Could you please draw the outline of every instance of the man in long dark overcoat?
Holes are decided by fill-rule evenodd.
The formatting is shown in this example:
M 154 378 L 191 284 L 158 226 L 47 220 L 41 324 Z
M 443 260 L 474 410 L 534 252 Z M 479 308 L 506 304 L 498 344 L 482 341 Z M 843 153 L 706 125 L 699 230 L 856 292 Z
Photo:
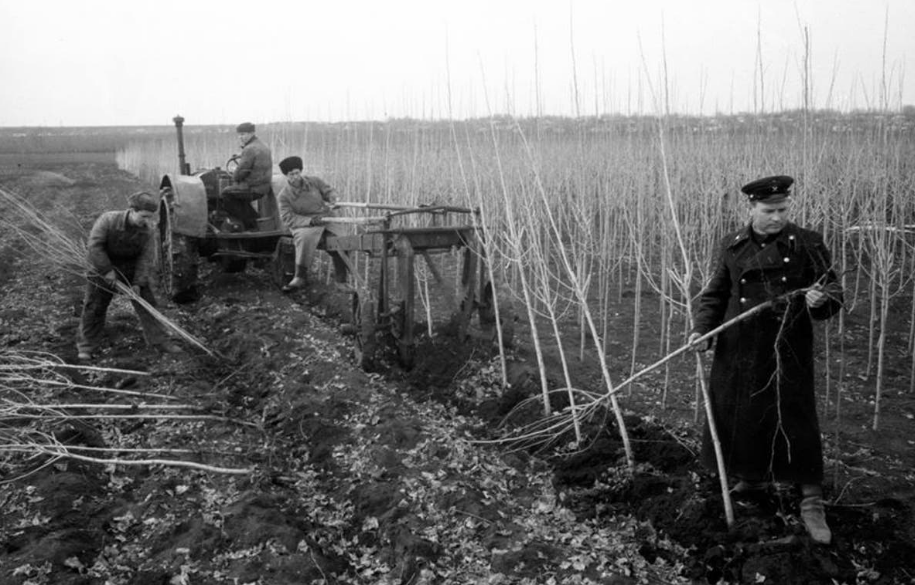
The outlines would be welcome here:
M 825 521 L 821 487 L 823 475 L 822 445 L 816 410 L 812 320 L 827 319 L 841 309 L 842 294 L 831 266 L 831 255 L 819 233 L 799 227 L 789 221 L 791 176 L 774 176 L 754 181 L 741 188 L 749 200 L 751 221 L 745 227 L 726 236 L 719 247 L 710 280 L 700 295 L 690 342 L 749 309 L 770 301 L 771 306 L 717 334 L 710 383 L 712 409 L 728 474 L 739 480 L 734 490 L 742 491 L 765 488 L 770 481 L 797 483 L 802 493 L 801 515 L 814 542 L 829 544 L 832 535 Z M 718 469 L 707 424 L 703 442 L 703 462 L 712 469 Z

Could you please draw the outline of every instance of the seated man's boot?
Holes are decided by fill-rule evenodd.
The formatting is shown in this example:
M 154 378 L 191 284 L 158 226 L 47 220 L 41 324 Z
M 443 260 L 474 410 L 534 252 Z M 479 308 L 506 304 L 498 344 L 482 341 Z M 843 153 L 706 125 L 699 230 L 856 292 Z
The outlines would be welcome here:
M 296 266 L 295 274 L 293 278 L 289 283 L 282 287 L 282 292 L 289 292 L 306 287 L 307 282 L 306 275 L 308 270 L 302 266 Z
M 816 493 L 803 496 L 800 505 L 800 511 L 801 517 L 805 525 L 812 540 L 817 543 L 827 545 L 831 543 L 832 536 L 831 531 L 826 522 L 823 500 L 821 495 Z
M 283 292 L 288 292 L 302 288 L 306 287 L 306 281 L 298 277 L 294 277 L 289 283 L 282 287 Z

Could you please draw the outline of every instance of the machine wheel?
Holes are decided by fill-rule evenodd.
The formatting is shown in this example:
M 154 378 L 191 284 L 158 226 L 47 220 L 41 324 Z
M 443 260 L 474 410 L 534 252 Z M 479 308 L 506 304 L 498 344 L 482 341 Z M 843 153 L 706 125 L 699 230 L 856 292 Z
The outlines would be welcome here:
M 291 239 L 287 237 L 280 237 L 276 246 L 271 264 L 272 270 L 272 279 L 276 286 L 281 288 L 287 284 L 295 274 L 295 249 Z
M 199 297 L 199 291 L 197 286 L 198 272 L 198 252 L 196 238 L 175 233 L 173 229 L 174 222 L 173 211 L 168 200 L 164 198 L 160 204 L 159 219 L 160 266 L 160 283 L 165 295 L 175 302 L 180 304 L 196 301 Z
M 375 355 L 377 346 L 375 320 L 375 303 L 355 293 L 353 297 L 353 324 L 355 328 L 355 359 L 361 368 L 370 372 L 374 366 Z

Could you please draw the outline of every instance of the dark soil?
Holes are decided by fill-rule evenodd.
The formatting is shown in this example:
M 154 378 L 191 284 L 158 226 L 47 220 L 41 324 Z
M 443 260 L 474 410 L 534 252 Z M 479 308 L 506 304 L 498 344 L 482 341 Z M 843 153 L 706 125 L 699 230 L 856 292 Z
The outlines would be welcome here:
M 880 432 L 869 431 L 874 379 L 861 375 L 866 363 L 864 319 L 852 312 L 844 352 L 832 349 L 830 400 L 824 400 L 827 465 L 827 515 L 835 537 L 832 546 L 813 546 L 800 522 L 792 486 L 778 486 L 756 498 L 735 500 L 735 526 L 726 526 L 718 481 L 696 461 L 700 423 L 694 421 L 691 361 L 654 372 L 620 397 L 635 455 L 634 471 L 628 469 L 614 416 L 605 412 L 584 425 L 584 447 L 575 447 L 568 433 L 547 444 L 499 442 L 512 429 L 541 420 L 540 384 L 521 322 L 508 360 L 509 389 L 501 389 L 501 367 L 491 341 L 458 341 L 445 326 L 431 339 L 421 334 L 412 370 L 397 368 L 394 352 L 384 353 L 370 374 L 356 367 L 347 327 L 349 296 L 331 291 L 319 275 L 308 290 L 285 296 L 270 283 L 269 270 L 254 267 L 230 275 L 203 263 L 201 300 L 181 307 L 161 301 L 163 312 L 220 354 L 215 358 L 189 346 L 184 354 L 163 355 L 146 347 L 129 304 L 116 299 L 108 318 L 109 343 L 95 366 L 137 371 L 65 370 L 73 384 L 48 388 L 37 375 L 29 399 L 42 404 L 132 404 L 138 414 L 142 405 L 181 404 L 199 419 L 149 418 L 81 419 L 91 408 L 68 408 L 66 418 L 27 420 L 0 412 L 2 444 L 37 442 L 50 435 L 77 452 L 122 462 L 105 464 L 4 450 L 0 463 L 0 582 L 13 584 L 388 583 L 855 583 L 915 583 L 915 481 L 910 430 L 915 404 L 908 391 L 907 364 L 888 373 Z M 0 365 L 35 350 L 75 363 L 74 334 L 83 281 L 42 262 L 11 234 L 0 235 Z M 73 235 L 84 235 L 99 211 L 124 207 L 124 196 L 142 187 L 135 178 L 107 165 L 63 165 L 56 168 L 0 170 L 0 187 L 29 199 Z M 611 340 L 613 379 L 626 378 L 632 352 L 632 296 L 621 296 Z M 599 391 L 604 387 L 596 364 L 572 352 L 575 387 Z M 553 388 L 563 387 L 556 350 L 546 355 Z M 637 361 L 652 362 L 663 352 L 644 341 L 637 349 Z M 144 397 L 106 394 L 76 385 L 115 388 L 149 394 Z M 211 472 L 152 461 L 165 459 L 211 466 Z M 893 344 L 904 361 L 903 330 Z M 556 411 L 568 406 L 560 395 L 553 401 Z

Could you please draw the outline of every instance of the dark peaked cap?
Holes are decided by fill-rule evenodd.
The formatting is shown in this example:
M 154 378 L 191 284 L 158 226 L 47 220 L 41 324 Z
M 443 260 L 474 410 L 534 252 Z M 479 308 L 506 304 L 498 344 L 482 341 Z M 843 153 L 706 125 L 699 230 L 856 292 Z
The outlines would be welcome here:
M 291 156 L 286 158 L 279 162 L 279 167 L 282 174 L 285 175 L 294 170 L 303 171 L 303 162 L 302 158 L 295 156 Z
M 255 133 L 255 124 L 248 122 L 243 122 L 236 127 L 236 133 Z
M 750 201 L 773 202 L 782 200 L 790 195 L 790 188 L 794 182 L 793 178 L 789 176 L 772 176 L 759 179 L 746 184 L 740 190 L 747 195 Z

